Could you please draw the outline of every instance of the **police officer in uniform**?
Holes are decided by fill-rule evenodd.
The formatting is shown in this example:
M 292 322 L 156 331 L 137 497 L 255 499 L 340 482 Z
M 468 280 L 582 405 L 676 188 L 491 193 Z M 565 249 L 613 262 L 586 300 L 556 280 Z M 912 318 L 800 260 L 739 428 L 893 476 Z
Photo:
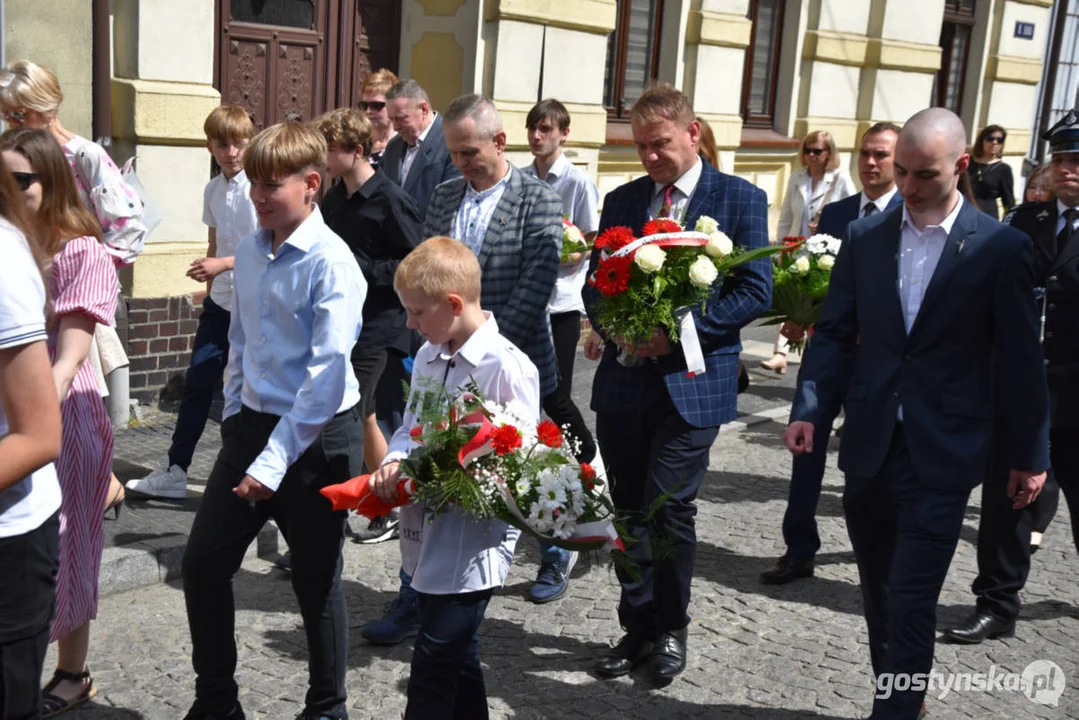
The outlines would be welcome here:
M 1045 294 L 1039 299 L 1043 312 L 1043 344 L 1050 397 L 1050 459 L 1058 483 L 1069 506 L 1074 536 L 1079 544 L 1079 140 L 1079 138 L 1079 115 L 1074 109 L 1045 133 L 1044 138 L 1050 142 L 1052 183 L 1057 200 L 1020 205 L 1003 219 L 1032 238 L 1035 250 L 1035 284 Z M 982 508 L 977 547 L 979 574 L 971 587 L 977 598 L 975 611 L 964 623 L 945 631 L 945 637 L 954 642 L 973 645 L 988 639 L 1013 636 L 1020 605 L 1019 596 L 1030 569 L 1031 513 L 1013 509 L 1008 487 L 1007 450 L 998 439 L 994 448 L 994 461 L 982 490 Z M 1007 417 L 997 417 L 997 437 L 1006 438 Z M 1007 392 L 1007 377 L 998 377 L 997 392 Z

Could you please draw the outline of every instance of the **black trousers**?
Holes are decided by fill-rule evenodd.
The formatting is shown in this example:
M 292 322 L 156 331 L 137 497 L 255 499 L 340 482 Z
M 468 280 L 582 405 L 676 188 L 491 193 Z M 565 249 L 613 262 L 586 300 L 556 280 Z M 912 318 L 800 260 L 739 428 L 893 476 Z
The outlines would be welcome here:
M 979 527 L 977 553 L 979 573 L 972 585 L 978 610 L 989 613 L 1001 619 L 1012 619 L 1018 615 L 1021 605 L 1019 593 L 1024 586 L 1030 571 L 1030 535 L 1035 517 L 1032 510 L 1014 510 L 1006 492 L 1009 474 L 1006 446 L 997 443 L 998 452 L 982 490 L 982 506 Z M 1074 537 L 1079 548 L 1079 430 L 1051 429 L 1050 434 L 1050 460 L 1053 467 L 1052 474 L 1069 507 Z M 998 428 L 997 438 L 1006 437 Z M 1043 502 L 1040 495 L 1037 502 Z
M 640 408 L 633 414 L 597 413 L 597 435 L 611 481 L 611 492 L 615 507 L 626 516 L 627 530 L 637 542 L 627 548 L 626 555 L 638 566 L 638 578 L 621 570 L 617 573 L 621 586 L 619 613 L 620 624 L 628 631 L 651 635 L 683 628 L 689 623 L 688 609 L 697 542 L 695 532 L 696 496 L 708 465 L 709 451 L 718 434 L 718 427 L 698 428 L 687 424 L 673 403 L 661 372 L 648 372 L 646 390 Z M 651 520 L 646 517 L 659 497 L 664 497 Z
M 574 363 L 581 330 L 580 326 L 581 314 L 574 311 L 549 315 L 558 369 L 558 385 L 555 391 L 543 399 L 543 410 L 557 425 L 569 427 L 569 433 L 575 437 L 579 443 L 577 458 L 580 462 L 591 462 L 596 454 L 596 445 L 592 434 L 579 409 L 571 397 Z
M 881 674 L 929 673 L 933 664 L 938 599 L 959 538 L 969 491 L 950 491 L 925 485 L 914 473 L 901 423 L 897 423 L 887 458 L 878 476 L 869 478 L 847 475 L 843 501 L 845 519 L 858 566 L 873 669 L 880 689 L 884 689 Z M 909 690 L 877 695 L 870 720 L 915 720 L 926 693 Z
M 0 577 L 5 582 L 0 597 L 0 720 L 35 720 L 40 717 L 41 679 L 55 603 L 55 586 L 59 557 L 59 515 L 57 512 L 36 529 L 20 535 L 0 538 Z
M 342 563 L 341 553 L 347 512 L 332 512 L 330 502 L 318 492 L 321 487 L 344 481 L 361 472 L 363 453 L 363 420 L 358 406 L 334 417 L 315 441 L 289 469 L 278 490 L 269 500 L 254 503 L 238 498 L 232 491 L 246 474 L 246 469 L 263 450 L 279 418 L 245 408 L 222 423 L 223 444 L 195 519 L 182 564 L 185 600 L 192 639 L 193 666 L 196 673 L 196 708 L 197 712 L 227 714 L 237 705 L 235 619 L 232 579 L 239 568 L 245 552 L 269 517 L 274 519 L 288 543 L 292 559 L 291 581 L 303 619 L 309 651 L 309 683 L 305 712 L 337 718 L 347 718 L 345 681 L 348 619 L 340 579 Z

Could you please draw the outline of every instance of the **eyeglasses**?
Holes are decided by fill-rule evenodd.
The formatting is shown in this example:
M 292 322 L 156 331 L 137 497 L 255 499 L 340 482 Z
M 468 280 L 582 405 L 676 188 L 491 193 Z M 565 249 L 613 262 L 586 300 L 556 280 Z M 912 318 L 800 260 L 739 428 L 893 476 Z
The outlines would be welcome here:
M 22 111 L 11 111 L 9 112 L 5 112 L 1 115 L 5 121 L 9 123 L 21 125 L 25 124 L 25 113 Z
M 10 173 L 21 191 L 27 191 L 34 182 L 38 181 L 39 177 L 39 173 L 14 172 L 14 171 Z
M 1005 139 L 1003 136 L 990 136 L 985 138 L 989 142 L 997 144 L 1002 144 Z
M 815 156 L 819 156 L 828 151 L 823 148 L 803 148 L 803 154 L 809 154 Z
M 377 112 L 383 110 L 386 106 L 386 102 L 382 101 L 360 101 L 358 104 L 360 109 L 365 111 L 370 110 Z

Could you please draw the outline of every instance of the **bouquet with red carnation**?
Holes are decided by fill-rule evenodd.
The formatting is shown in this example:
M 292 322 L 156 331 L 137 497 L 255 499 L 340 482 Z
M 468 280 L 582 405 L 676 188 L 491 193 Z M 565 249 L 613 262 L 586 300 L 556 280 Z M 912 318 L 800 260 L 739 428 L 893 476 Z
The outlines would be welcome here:
M 409 432 L 418 446 L 402 463 L 397 505 L 423 501 L 427 512 L 437 514 L 455 508 L 479 519 L 499 519 L 556 546 L 578 550 L 623 548 L 612 505 L 590 466 L 574 459 L 575 441 L 548 419 L 535 425 L 524 408 L 514 403 L 498 404 L 485 400 L 473 385 L 454 399 L 440 385 L 412 395 L 418 424 Z M 360 512 L 385 514 L 387 507 L 368 489 L 366 475 L 321 491 L 334 503 L 334 509 L 356 509 Z
M 630 228 L 619 226 L 608 228 L 596 238 L 594 246 L 601 254 L 597 269 L 589 281 L 601 294 L 598 310 L 598 323 L 605 333 L 632 344 L 650 340 L 656 327 L 663 327 L 672 343 L 681 341 L 690 374 L 703 373 L 705 368 L 692 311 L 696 305 L 704 313 L 716 287 L 736 267 L 752 260 L 778 252 L 778 248 L 766 247 L 748 251 L 737 249 L 713 218 L 702 216 L 697 221 L 693 231 L 686 231 L 680 223 L 669 219 L 652 220 L 644 226 L 641 238 L 637 238 Z M 619 358 L 625 364 L 633 364 L 634 358 Z

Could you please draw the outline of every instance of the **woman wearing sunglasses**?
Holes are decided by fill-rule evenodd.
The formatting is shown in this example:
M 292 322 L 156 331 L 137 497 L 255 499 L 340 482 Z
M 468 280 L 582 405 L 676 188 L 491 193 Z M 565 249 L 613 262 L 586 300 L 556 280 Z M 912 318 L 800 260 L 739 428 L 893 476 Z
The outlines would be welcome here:
M 981 211 L 999 220 L 1001 216 L 999 200 L 1005 214 L 1015 206 L 1013 171 L 1002 159 L 1007 132 L 999 125 L 988 125 L 979 132 L 973 148 L 972 159 L 968 170 L 973 194 Z
M 96 324 L 112 324 L 120 288 L 112 260 L 102 243 L 99 223 L 82 204 L 64 152 L 50 132 L 26 127 L 7 131 L 0 138 L 3 162 L 23 189 L 24 202 L 36 221 L 35 244 L 50 261 L 46 279 L 49 290 L 48 347 L 64 430 L 56 467 L 61 489 L 59 561 L 55 612 L 50 631 L 50 640 L 59 640 L 57 669 L 43 691 L 42 716 L 55 716 L 90 698 L 96 692 L 87 665 L 90 621 L 96 616 L 98 575 L 103 548 L 103 508 L 109 487 L 113 449 L 113 433 L 91 364 L 87 361 Z
M 46 654 L 58 559 L 58 539 L 61 493 L 53 463 L 61 446 L 61 419 L 46 346 L 45 288 L 39 266 L 22 231 L 26 228 L 24 202 L 6 166 L 0 162 L 0 252 L 5 260 L 0 265 L 0 470 L 0 576 L 5 580 L 0 596 L 0 717 L 23 718 L 38 717 L 41 699 L 40 678 Z
M 373 131 L 372 149 L 368 161 L 372 166 L 377 168 L 387 144 L 395 135 L 386 107 L 385 93 L 399 80 L 393 72 L 384 68 L 366 75 L 361 86 L 361 99 L 359 103 L 360 110 L 364 112 L 371 123 Z
M 857 191 L 848 172 L 839 168 L 840 158 L 832 135 L 826 131 L 813 131 L 806 135 L 802 143 L 799 158 L 802 166 L 792 173 L 780 212 L 776 241 L 781 243 L 784 237 L 793 236 L 809 237 L 814 234 L 821 212 L 826 204 L 854 195 Z M 786 373 L 788 340 L 778 333 L 771 360 L 761 361 L 761 366 L 780 374 Z

